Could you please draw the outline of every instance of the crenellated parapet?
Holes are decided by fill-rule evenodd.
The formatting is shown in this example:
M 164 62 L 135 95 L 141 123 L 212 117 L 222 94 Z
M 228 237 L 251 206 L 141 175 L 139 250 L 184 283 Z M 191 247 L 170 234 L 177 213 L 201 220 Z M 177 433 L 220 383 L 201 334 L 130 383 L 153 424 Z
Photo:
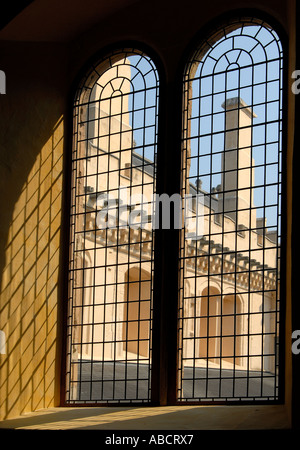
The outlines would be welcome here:
M 269 266 L 247 256 L 246 252 L 233 251 L 227 247 L 208 239 L 204 238 L 195 241 L 191 241 L 185 247 L 184 263 L 187 270 L 191 270 L 197 276 L 204 274 L 219 276 L 225 281 L 231 284 L 237 285 L 244 290 L 258 291 L 269 290 L 276 290 L 277 286 L 277 269 Z M 140 259 L 150 259 L 153 251 L 152 230 L 137 228 L 126 227 L 122 228 L 121 227 L 98 229 L 93 225 L 94 221 L 90 219 L 87 223 L 85 238 L 91 240 L 97 245 L 114 248 L 120 252 L 124 251 L 128 253 L 128 245 L 130 245 L 130 252 L 137 255 Z

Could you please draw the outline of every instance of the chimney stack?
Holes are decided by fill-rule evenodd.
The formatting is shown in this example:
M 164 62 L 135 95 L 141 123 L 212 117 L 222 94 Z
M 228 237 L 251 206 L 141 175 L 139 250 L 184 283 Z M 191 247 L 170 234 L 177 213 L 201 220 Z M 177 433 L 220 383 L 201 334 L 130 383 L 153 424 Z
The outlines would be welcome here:
M 257 117 L 241 98 L 236 97 L 227 100 L 222 105 L 226 112 L 225 152 L 222 161 L 222 171 L 221 192 L 224 192 L 219 196 L 220 202 L 220 210 L 233 219 L 238 225 L 242 225 L 247 228 L 251 226 L 255 226 L 256 220 L 254 208 L 251 213 L 251 224 L 250 221 L 250 209 L 253 205 L 253 197 L 252 186 L 254 186 L 254 165 L 251 156 L 251 140 L 252 122 L 253 118 Z

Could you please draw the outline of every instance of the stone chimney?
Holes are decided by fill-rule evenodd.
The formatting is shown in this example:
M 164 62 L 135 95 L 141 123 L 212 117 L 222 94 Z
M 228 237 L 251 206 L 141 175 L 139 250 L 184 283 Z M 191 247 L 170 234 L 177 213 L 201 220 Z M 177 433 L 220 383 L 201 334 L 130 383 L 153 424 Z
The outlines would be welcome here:
M 243 100 L 238 97 L 227 99 L 222 105 L 226 112 L 225 152 L 222 161 L 222 176 L 221 187 L 219 197 L 220 210 L 230 217 L 240 225 L 247 229 L 251 226 L 255 226 L 256 220 L 255 210 L 251 210 L 251 225 L 250 222 L 250 207 L 253 207 L 253 193 L 251 188 L 254 184 L 254 165 L 251 156 L 251 137 L 252 121 L 256 116 Z

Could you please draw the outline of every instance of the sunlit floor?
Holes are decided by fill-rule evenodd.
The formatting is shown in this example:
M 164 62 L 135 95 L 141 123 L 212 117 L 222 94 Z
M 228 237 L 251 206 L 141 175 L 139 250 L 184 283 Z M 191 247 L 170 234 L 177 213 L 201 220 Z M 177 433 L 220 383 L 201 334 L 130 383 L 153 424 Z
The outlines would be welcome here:
M 0 429 L 64 430 L 178 430 L 252 430 L 289 429 L 288 415 L 285 407 L 280 405 L 268 406 L 263 405 L 253 406 L 234 406 L 178 406 L 156 407 L 99 407 L 67 408 L 51 408 L 24 415 L 20 417 L 0 422 Z

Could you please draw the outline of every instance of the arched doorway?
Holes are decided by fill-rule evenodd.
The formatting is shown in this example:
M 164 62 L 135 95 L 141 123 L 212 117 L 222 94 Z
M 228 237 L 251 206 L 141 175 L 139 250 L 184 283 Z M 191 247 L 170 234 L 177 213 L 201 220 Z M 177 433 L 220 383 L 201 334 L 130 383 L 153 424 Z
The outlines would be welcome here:
M 241 364 L 241 350 L 242 318 L 241 314 L 242 310 L 242 305 L 240 296 L 231 294 L 233 295 L 224 295 L 222 302 L 221 329 L 221 334 L 222 338 L 221 343 L 221 356 L 222 360 L 239 365 Z
M 215 287 L 210 286 L 209 288 L 207 287 L 202 291 L 201 300 L 199 326 L 199 354 L 200 358 L 210 359 L 213 362 L 218 362 L 218 358 L 220 357 L 220 342 L 219 331 L 220 325 L 219 321 L 220 301 L 220 291 Z
M 150 274 L 145 271 L 141 271 L 137 268 L 134 268 L 125 273 L 125 280 L 127 283 L 125 289 L 125 299 L 123 321 L 123 350 L 127 353 L 132 353 L 137 356 L 142 357 L 149 358 L 150 321 L 151 317 L 151 281 Z

